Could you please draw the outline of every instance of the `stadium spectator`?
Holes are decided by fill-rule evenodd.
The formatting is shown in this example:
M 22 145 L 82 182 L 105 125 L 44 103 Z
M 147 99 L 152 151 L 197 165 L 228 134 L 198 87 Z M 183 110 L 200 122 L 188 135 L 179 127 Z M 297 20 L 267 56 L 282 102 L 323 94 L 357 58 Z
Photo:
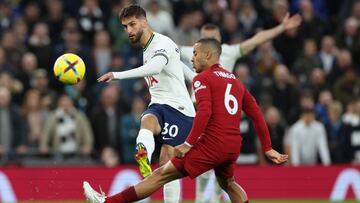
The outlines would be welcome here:
M 312 92 L 314 100 L 317 102 L 320 92 L 326 89 L 330 89 L 331 87 L 330 82 L 329 84 L 326 80 L 326 76 L 324 70 L 318 67 L 317 67 L 311 72 L 310 79 L 306 85 L 302 88 L 309 89 L 312 91 Z
M 11 74 L 15 74 L 16 70 L 15 68 L 10 65 L 12 64 L 9 64 L 8 60 L 7 60 L 5 51 L 0 45 L 0 73 L 5 72 L 10 72 Z
M 100 77 L 100 76 L 108 71 L 109 70 L 107 70 L 111 63 L 111 59 L 113 51 L 112 52 L 111 41 L 110 36 L 108 32 L 104 30 L 95 33 L 94 44 L 92 51 L 92 55 L 95 67 L 96 75 L 96 77 Z
M 343 110 L 342 104 L 338 101 L 334 101 L 329 105 L 328 110 L 329 120 L 330 121 L 325 124 L 327 135 L 328 142 L 329 146 L 330 156 L 333 164 L 334 163 L 344 163 L 346 159 L 343 152 L 346 147 L 345 143 L 346 137 L 346 127 L 344 123 L 341 119 L 341 115 Z
M 271 95 L 272 99 L 272 104 L 277 108 L 278 108 L 285 118 L 290 118 L 292 113 L 291 111 L 292 107 L 298 103 L 299 99 L 299 92 L 296 86 L 293 84 L 291 76 L 289 73 L 288 68 L 284 65 L 278 65 L 275 67 L 274 74 L 274 80 L 267 90 L 269 95 Z
M 17 44 L 14 31 L 10 30 L 5 30 L 1 37 L 1 44 L 5 52 L 8 63 L 14 68 L 14 72 L 18 72 L 21 59 L 22 56 L 24 52 L 21 48 L 17 46 Z
M 298 56 L 293 65 L 292 70 L 291 68 L 292 73 L 296 75 L 301 85 L 305 85 L 308 81 L 309 82 L 312 71 L 317 67 L 321 67 L 321 63 L 320 60 L 317 55 L 317 45 L 315 40 L 311 39 L 308 39 L 304 40 L 302 53 Z
M 61 42 L 61 33 L 63 29 L 65 18 L 66 18 L 68 14 L 64 11 L 64 5 L 62 0 L 46 0 L 46 7 L 48 12 L 46 18 L 45 17 L 49 30 L 49 35 L 53 43 L 56 44 Z
M 34 27 L 33 31 L 31 34 L 29 38 L 29 43 L 28 50 L 36 55 L 36 57 L 38 62 L 38 66 L 45 69 L 51 69 L 48 67 L 52 67 L 52 66 L 54 62 L 52 61 L 51 60 L 53 48 L 51 39 L 49 33 L 49 29 L 47 24 L 43 22 L 39 22 L 34 25 Z M 52 71 L 48 70 L 48 73 Z
M 46 70 L 42 69 L 35 69 L 37 70 L 33 71 L 32 76 L 30 82 L 31 86 L 33 89 L 37 89 L 41 94 L 41 100 L 45 108 L 53 110 L 55 107 L 58 93 L 53 89 L 49 86 L 49 78 L 47 73 Z
M 249 66 L 243 63 L 240 63 L 235 66 L 234 71 L 235 76 L 241 81 L 252 94 L 256 98 L 258 98 L 259 94 L 260 94 L 259 81 L 255 80 L 255 79 L 251 74 L 250 69 L 249 71 Z
M 271 80 L 277 66 L 280 62 L 280 57 L 279 55 L 274 48 L 272 44 L 272 42 L 265 42 L 259 46 L 258 50 L 256 54 L 256 62 L 257 60 L 256 67 L 256 73 L 257 73 L 259 77 L 263 79 L 262 84 L 263 88 L 271 84 Z
M 233 12 L 237 13 L 237 18 L 239 22 L 238 27 L 239 30 L 244 38 L 247 39 L 253 36 L 257 31 L 261 29 L 261 25 L 262 23 L 256 10 L 253 5 L 252 0 L 247 0 L 243 1 L 231 1 L 230 6 L 231 9 L 232 3 L 237 4 L 235 3 L 238 2 L 240 3 L 240 8 L 239 12 L 236 12 L 236 10 L 233 10 Z M 234 9 L 236 8 L 235 6 Z
M 240 39 L 240 36 L 241 37 L 238 26 L 238 22 L 236 16 L 233 12 L 229 11 L 225 11 L 223 16 L 222 25 L 222 29 L 221 36 L 222 42 L 224 42 L 226 44 L 233 44 L 238 43 L 243 40 Z
M 4 73 L 0 73 L 0 86 L 3 86 L 7 88 L 10 92 L 12 96 L 11 103 L 14 103 L 18 105 L 21 104 L 21 94 L 23 90 L 23 86 L 20 81 L 13 77 L 13 75 L 7 72 L 2 72 Z
M 24 5 L 23 16 L 27 26 L 28 26 L 28 29 L 29 33 L 32 33 L 34 25 L 40 20 L 41 16 L 41 9 L 39 3 L 42 1 L 23 1 Z
M 93 145 L 93 133 L 91 128 L 90 123 L 83 113 L 79 112 L 74 106 L 73 102 L 70 97 L 66 95 L 62 95 L 59 99 L 57 108 L 49 115 L 42 133 L 39 149 L 41 153 L 54 155 L 58 155 L 71 156 L 78 155 L 89 156 L 92 151 Z
M 310 0 L 300 0 L 300 4 L 299 5 L 300 9 L 300 13 L 303 17 L 304 21 L 300 27 L 300 32 L 303 38 L 311 38 L 316 40 L 319 41 L 324 34 L 326 30 L 326 24 L 318 15 L 314 10 L 312 1 Z
M 350 51 L 352 56 L 355 60 L 358 66 L 360 62 L 357 56 L 360 52 L 360 34 L 358 30 L 360 21 L 353 17 L 348 17 L 350 18 L 347 18 L 343 27 L 340 31 L 336 36 L 336 43 L 339 48 L 346 49 Z
M 135 97 L 132 102 L 131 112 L 122 116 L 120 120 L 120 127 L 119 129 L 120 133 L 118 133 L 120 140 L 120 146 L 119 144 L 118 148 L 120 151 L 121 163 L 135 163 L 135 161 L 133 157 L 134 152 L 133 151 L 133 146 L 136 145 L 136 138 L 138 134 L 138 132 L 140 128 L 140 120 L 142 112 L 146 109 L 146 105 L 143 99 L 139 97 Z
M 100 103 L 96 104 L 92 110 L 90 115 L 90 119 L 92 127 L 94 134 L 94 146 L 95 152 L 97 157 L 101 157 L 103 152 L 104 148 L 110 147 L 114 148 L 117 154 L 122 149 L 118 147 L 121 146 L 119 137 L 120 127 L 118 124 L 120 123 L 120 118 L 125 112 L 127 106 L 121 99 L 119 88 L 116 84 L 114 84 L 104 88 L 104 89 L 101 93 Z M 133 145 L 129 146 L 129 147 L 133 148 Z M 133 152 L 133 150 L 130 151 Z
M 89 113 L 93 104 L 94 102 L 95 104 L 94 98 L 95 94 L 93 88 L 86 88 L 87 82 L 85 78 L 78 83 L 74 85 L 67 85 L 64 87 L 64 91 L 74 102 L 75 107 L 80 111 L 87 114 Z
M 276 107 L 272 106 L 268 108 L 267 108 L 264 115 L 269 131 L 272 145 L 281 153 L 290 154 L 290 150 L 288 145 L 285 140 L 285 134 L 287 129 L 282 117 L 279 111 Z M 259 158 L 259 164 L 263 165 L 266 164 L 273 164 L 270 160 L 266 159 L 261 150 L 260 142 L 257 142 L 257 154 Z
M 24 123 L 18 106 L 11 103 L 11 94 L 9 90 L 5 87 L 0 85 L 0 157 L 4 160 L 11 159 L 9 160 L 15 159 L 17 155 L 25 154 L 27 150 L 26 145 L 26 132 L 24 128 Z
M 360 94 L 360 79 L 354 69 L 348 69 L 343 76 L 340 77 L 336 82 L 334 86 L 334 94 L 336 99 L 340 101 L 343 105 L 345 105 L 350 102 L 353 98 L 359 98 Z
M 347 107 L 347 111 L 344 116 L 343 120 L 346 125 L 345 136 L 345 147 L 343 148 L 344 152 L 344 162 L 346 163 L 350 163 L 359 164 L 360 162 L 360 143 L 355 140 L 359 140 L 360 132 L 360 100 L 358 99 L 349 103 Z
M 174 40 L 177 44 L 186 45 L 192 45 L 200 36 L 199 30 L 196 27 L 197 23 L 194 20 L 195 11 L 190 11 L 188 12 L 183 14 L 180 19 L 179 23 L 174 33 Z
M 20 50 L 25 51 L 27 50 L 27 46 L 29 35 L 28 26 L 25 21 L 21 18 L 16 18 L 15 23 L 14 21 L 13 30 L 12 28 L 16 41 L 16 45 Z
M 27 144 L 33 151 L 37 153 L 43 130 L 49 111 L 42 106 L 41 98 L 41 95 L 39 91 L 34 89 L 31 89 L 26 92 L 21 109 L 21 111 L 25 121 L 25 125 L 27 134 Z
M 22 55 L 21 64 L 20 70 L 16 77 L 20 80 L 24 88 L 23 93 L 24 93 L 31 88 L 31 79 L 32 75 L 37 68 L 38 70 L 38 61 L 36 57 L 33 53 L 29 52 L 27 52 Z
M 254 164 L 258 163 L 259 159 L 257 153 L 257 143 L 256 145 L 257 140 L 255 128 L 254 128 L 250 118 L 244 113 L 241 114 L 240 127 L 240 132 L 243 139 L 242 141 L 241 152 L 237 160 L 236 161 L 237 164 Z
M 10 29 L 11 25 L 12 25 L 14 20 L 12 10 L 11 3 L 7 1 L 1 1 L 0 4 L 0 37 L 4 31 Z
M 302 111 L 301 118 L 289 129 L 288 136 L 290 147 L 291 155 L 290 153 L 291 160 L 291 164 L 295 166 L 304 165 L 317 165 L 317 157 L 319 156 L 322 164 L 327 165 L 331 164 L 330 156 L 325 128 L 323 124 L 315 120 L 315 114 L 313 108 L 303 108 Z
M 322 66 L 321 66 L 324 70 L 327 76 L 331 72 L 335 65 L 336 53 L 337 49 L 335 45 L 334 38 L 331 36 L 327 35 L 321 38 L 321 49 L 319 52 L 319 56 Z
M 84 0 L 78 12 L 78 21 L 84 37 L 84 40 L 89 44 L 93 42 L 93 40 L 95 33 L 104 29 L 105 29 L 104 16 L 103 12 L 100 6 L 99 5 L 99 1 L 97 0 Z
M 324 124 L 328 124 L 330 122 L 329 117 L 328 110 L 329 107 L 334 101 L 332 93 L 330 90 L 324 89 L 326 90 L 322 90 L 319 95 L 318 101 L 315 106 L 315 111 L 317 119 Z
M 147 18 L 150 26 L 154 31 L 168 36 L 171 37 L 173 36 L 175 27 L 174 26 L 174 22 L 171 14 L 164 9 L 162 7 L 159 1 L 160 0 L 151 0 L 148 2 L 147 9 Z

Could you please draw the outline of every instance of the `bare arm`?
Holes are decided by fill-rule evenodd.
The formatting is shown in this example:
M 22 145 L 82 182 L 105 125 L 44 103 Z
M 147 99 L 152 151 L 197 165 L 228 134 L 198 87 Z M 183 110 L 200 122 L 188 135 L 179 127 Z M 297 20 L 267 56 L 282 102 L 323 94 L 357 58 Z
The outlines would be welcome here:
M 299 26 L 302 20 L 301 16 L 297 14 L 289 18 L 289 13 L 288 13 L 283 20 L 282 23 L 275 27 L 270 29 L 258 32 L 256 35 L 249 39 L 244 41 L 241 45 L 241 50 L 243 54 L 247 54 L 248 53 L 254 49 L 259 45 L 269 40 L 271 40 L 287 30 L 292 29 Z

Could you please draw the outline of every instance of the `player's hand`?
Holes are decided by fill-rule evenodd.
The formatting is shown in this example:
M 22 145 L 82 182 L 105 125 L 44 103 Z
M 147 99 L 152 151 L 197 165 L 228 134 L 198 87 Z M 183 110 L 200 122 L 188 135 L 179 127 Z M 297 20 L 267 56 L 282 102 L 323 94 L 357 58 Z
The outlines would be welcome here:
M 272 149 L 266 152 L 265 153 L 266 156 L 272 161 L 277 164 L 281 164 L 287 162 L 288 160 L 288 155 L 284 154 L 281 154 L 276 151 L 277 150 Z
M 114 79 L 114 74 L 111 72 L 109 72 L 103 75 L 96 80 L 99 82 L 109 82 Z
M 187 152 L 191 149 L 191 147 L 185 144 L 180 144 L 182 145 L 179 145 L 175 147 L 175 151 L 174 152 L 175 156 L 180 158 L 184 157 Z
M 291 18 L 289 13 L 288 12 L 282 21 L 282 23 L 281 23 L 284 29 L 284 30 L 288 30 L 299 26 L 300 25 L 302 21 L 302 17 L 299 14 L 293 15 Z

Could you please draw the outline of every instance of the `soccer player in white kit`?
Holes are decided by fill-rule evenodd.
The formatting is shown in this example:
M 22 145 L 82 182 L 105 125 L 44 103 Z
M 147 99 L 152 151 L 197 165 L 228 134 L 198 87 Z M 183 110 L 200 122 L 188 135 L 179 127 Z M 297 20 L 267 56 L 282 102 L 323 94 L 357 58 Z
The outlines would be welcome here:
M 222 64 L 222 67 L 232 73 L 237 59 L 245 55 L 256 48 L 259 45 L 269 40 L 271 40 L 284 32 L 284 31 L 295 28 L 299 26 L 302 20 L 300 15 L 295 15 L 290 18 L 288 13 L 283 20 L 282 23 L 275 27 L 270 29 L 258 32 L 257 34 L 241 43 L 230 45 L 226 44 L 222 44 L 222 52 L 220 56 L 220 64 Z M 195 203 L 201 203 L 208 202 L 205 196 L 205 189 L 208 184 L 213 171 L 211 170 L 197 177 L 196 182 L 196 198 Z M 201 38 L 213 38 L 221 42 L 221 35 L 218 26 L 211 24 L 204 24 L 201 29 Z M 180 46 L 181 56 L 182 60 L 186 63 L 190 63 L 193 53 L 193 46 Z M 214 191 L 212 191 L 212 195 L 209 202 L 214 203 L 220 202 L 221 193 L 222 191 L 218 184 L 214 183 Z M 215 178 L 211 180 L 215 180 Z
M 151 102 L 147 110 L 142 114 L 140 130 L 137 137 L 137 143 L 135 157 L 139 165 L 140 173 L 145 177 L 149 176 L 152 171 L 150 165 L 151 157 L 155 147 L 154 136 L 155 134 L 162 145 L 160 155 L 160 165 L 164 164 L 174 156 L 174 147 L 183 143 L 191 129 L 195 111 L 185 84 L 184 68 L 189 69 L 180 61 L 180 52 L 176 44 L 169 38 L 161 34 L 153 32 L 149 26 L 146 17 L 144 9 L 136 5 L 131 5 L 122 9 L 120 16 L 120 20 L 125 30 L 128 34 L 129 40 L 133 43 L 140 44 L 144 51 L 143 56 L 144 65 L 127 71 L 106 73 L 97 80 L 100 82 L 108 82 L 114 79 L 124 79 L 144 77 L 149 87 L 149 91 L 151 95 Z M 169 183 L 164 186 L 164 199 L 166 203 L 178 203 L 180 199 L 180 182 L 177 180 Z

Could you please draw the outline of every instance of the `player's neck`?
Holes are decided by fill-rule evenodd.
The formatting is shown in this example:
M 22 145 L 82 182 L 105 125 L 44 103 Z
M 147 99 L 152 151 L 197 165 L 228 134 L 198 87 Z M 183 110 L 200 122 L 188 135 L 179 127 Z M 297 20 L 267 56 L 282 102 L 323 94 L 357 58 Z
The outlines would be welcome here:
M 153 37 L 153 31 L 150 29 L 144 29 L 144 31 L 143 35 L 140 40 L 140 45 L 143 49 L 149 45 Z

